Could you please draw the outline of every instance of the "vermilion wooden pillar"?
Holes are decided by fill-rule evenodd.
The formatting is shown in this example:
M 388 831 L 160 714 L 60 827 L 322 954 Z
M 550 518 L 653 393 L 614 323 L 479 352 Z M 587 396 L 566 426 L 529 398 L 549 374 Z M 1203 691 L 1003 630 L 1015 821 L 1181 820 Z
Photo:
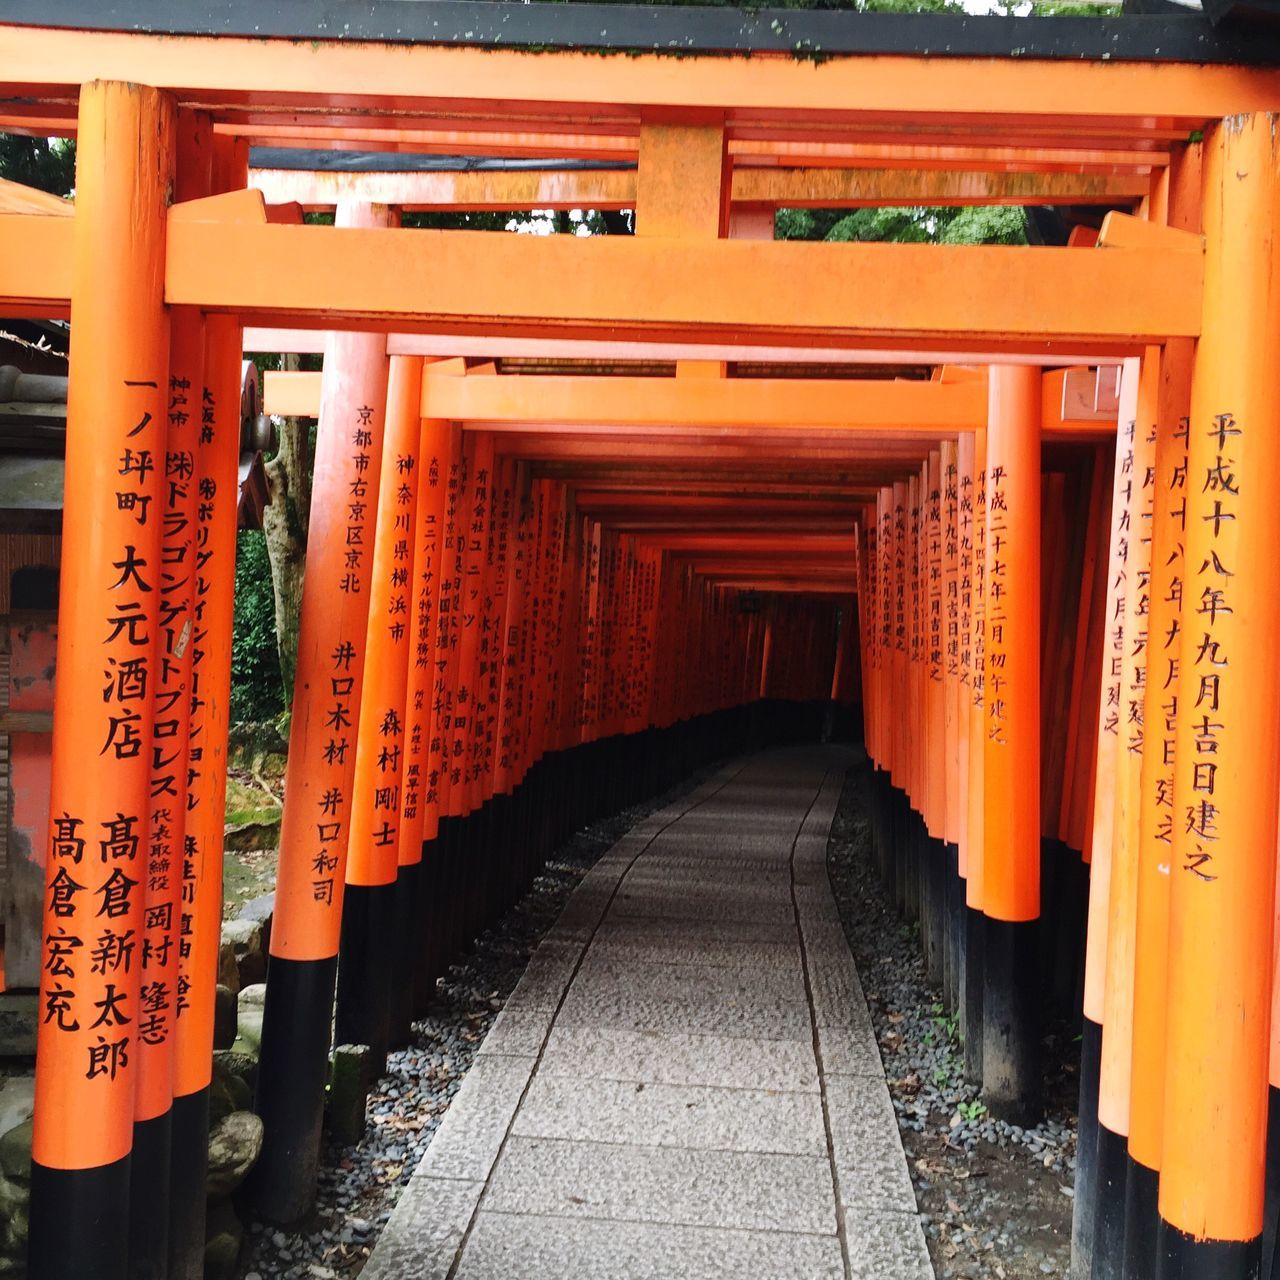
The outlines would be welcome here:
M 128 1253 L 130 1157 L 141 1022 L 139 941 L 144 927 L 158 613 L 162 581 L 161 541 L 169 359 L 168 319 L 163 305 L 166 205 L 173 174 L 174 108 L 166 95 L 139 85 L 95 81 L 80 90 L 71 302 L 73 331 L 68 389 L 66 468 L 52 760 L 50 840 L 47 857 L 30 1212 L 30 1274 L 54 1280 L 125 1276 Z
M 335 1015 L 336 1042 L 368 1045 L 376 1074 L 383 1075 L 391 1033 L 391 988 L 408 982 L 410 975 L 393 973 L 396 889 L 400 843 L 402 770 L 406 748 L 406 692 L 411 651 L 411 611 L 417 501 L 421 467 L 419 452 L 422 363 L 419 357 L 396 356 L 390 359 L 383 444 L 374 533 L 363 683 L 357 731 Z
M 1182 597 L 1186 574 L 1185 549 L 1190 343 L 1170 343 L 1164 352 L 1151 351 L 1144 357 L 1159 370 L 1155 410 L 1155 449 L 1146 626 L 1143 746 L 1139 784 L 1140 812 L 1135 907 L 1134 976 L 1124 1262 L 1126 1276 L 1154 1272 L 1158 1211 L 1158 1173 L 1162 1159 L 1170 863 L 1173 843 L 1178 671 L 1182 648 Z
M 1280 391 L 1270 365 L 1280 339 L 1280 261 L 1274 242 L 1280 211 L 1280 162 L 1275 115 L 1234 117 L 1214 127 L 1205 141 L 1204 228 L 1206 247 L 1202 330 L 1195 358 L 1188 447 L 1187 578 L 1183 593 L 1184 649 L 1179 671 L 1175 774 L 1175 832 L 1170 890 L 1167 1054 L 1160 1200 L 1159 1280 L 1240 1280 L 1256 1273 L 1262 1222 L 1269 1013 L 1275 893 L 1277 801 L 1280 791 L 1280 597 L 1272 583 L 1280 526 Z
M 217 974 L 221 927 L 233 607 L 238 516 L 243 332 L 236 316 L 206 316 L 203 379 L 200 387 L 196 457 L 196 568 L 192 614 L 189 741 L 187 756 L 187 814 L 182 865 L 182 878 L 170 1184 L 169 1272 L 171 1280 L 196 1280 L 203 1275 L 209 1104 Z M 244 139 L 213 138 L 213 189 L 217 192 L 243 189 L 248 176 L 248 144 Z
M 1119 659 L 1116 748 L 1114 766 L 1107 938 L 1098 1106 L 1098 1202 L 1093 1255 L 1094 1274 L 1101 1280 L 1119 1280 L 1123 1269 L 1124 1211 L 1131 1069 L 1134 959 L 1138 873 L 1138 844 L 1146 655 L 1150 605 L 1151 521 L 1154 491 L 1156 397 L 1159 372 L 1158 362 L 1145 361 L 1138 375 L 1136 403 L 1120 427 L 1122 436 L 1132 431 L 1132 459 L 1125 487 L 1128 503 L 1122 546 L 1124 554 L 1124 614 L 1111 624 L 1123 630 L 1124 640 Z M 1123 411 L 1128 414 L 1132 403 L 1127 395 Z
M 388 371 L 384 335 L 334 333 L 327 338 L 293 709 L 256 1105 L 265 1127 L 263 1149 L 248 1186 L 255 1209 L 268 1220 L 293 1223 L 306 1213 L 314 1201 L 339 941 L 365 646 Z M 337 220 L 343 225 L 384 226 L 391 220 L 388 209 L 366 205 L 340 205 Z
M 1115 764 L 1120 748 L 1120 711 L 1125 640 L 1124 623 L 1133 506 L 1138 490 L 1133 482 L 1137 408 L 1136 365 L 1130 361 L 1122 377 L 1109 539 L 1103 666 L 1096 738 L 1097 785 L 1095 789 L 1090 847 L 1090 886 L 1086 948 L 1081 1064 L 1080 1132 L 1077 1165 L 1077 1191 L 1073 1206 L 1072 1268 L 1077 1280 L 1089 1280 L 1092 1274 L 1099 1193 L 1099 1102 L 1115 803 Z
M 992 1112 L 1016 1123 L 1033 1122 L 1040 1110 L 1038 987 L 1036 971 L 1035 922 L 1039 914 L 1040 829 L 1039 619 L 1040 610 L 1040 371 L 1030 366 L 994 366 L 990 371 L 986 458 L 986 509 L 984 651 L 984 843 L 982 905 L 987 921 L 984 956 L 983 1095 Z
M 136 1277 L 162 1277 L 168 1274 L 170 1213 L 172 1113 L 177 1012 L 190 1008 L 189 993 L 179 995 L 180 949 L 190 947 L 190 906 L 183 908 L 184 870 L 195 863 L 187 854 L 188 740 L 192 704 L 193 606 L 198 573 L 196 535 L 198 477 L 196 468 L 204 369 L 204 317 L 194 308 L 176 308 L 171 312 L 169 373 L 165 388 L 166 406 L 162 488 L 160 504 L 143 514 L 161 525 L 153 737 L 151 748 L 150 815 L 140 967 L 140 1000 L 130 1214 L 130 1271 Z M 175 201 L 195 199 L 209 195 L 212 173 L 213 130 L 207 115 L 183 110 L 178 115 Z M 184 909 L 188 930 L 182 930 Z

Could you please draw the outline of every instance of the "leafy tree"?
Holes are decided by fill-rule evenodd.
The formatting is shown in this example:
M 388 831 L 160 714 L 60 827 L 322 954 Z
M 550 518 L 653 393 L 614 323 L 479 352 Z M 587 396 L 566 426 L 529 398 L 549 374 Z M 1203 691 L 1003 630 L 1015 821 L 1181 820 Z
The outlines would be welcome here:
M 75 181 L 75 141 L 58 138 L 36 138 L 0 132 L 0 177 L 62 197 L 71 196 Z
M 273 591 L 264 533 L 257 531 L 244 531 L 238 534 L 232 648 L 232 681 L 230 712 L 232 721 L 269 719 L 283 710 L 285 704 L 277 644 Z

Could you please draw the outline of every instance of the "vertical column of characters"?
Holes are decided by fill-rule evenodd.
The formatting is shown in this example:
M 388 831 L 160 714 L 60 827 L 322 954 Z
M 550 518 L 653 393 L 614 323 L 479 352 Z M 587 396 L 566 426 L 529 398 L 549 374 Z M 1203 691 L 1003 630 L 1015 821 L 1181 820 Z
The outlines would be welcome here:
M 1280 161 L 1275 114 L 1226 119 L 1209 131 L 1204 152 L 1205 265 L 1201 333 L 1196 349 L 1190 418 L 1183 610 L 1175 758 L 1175 828 L 1170 891 L 1167 1049 L 1158 1255 L 1162 1275 L 1170 1280 L 1252 1276 L 1257 1269 L 1263 1205 L 1270 995 L 1275 895 L 1277 799 L 1280 795 L 1280 654 L 1275 646 L 1280 600 L 1270 584 L 1280 532 L 1280 390 L 1271 374 L 1271 355 L 1280 337 L 1280 268 L 1273 237 L 1280 210 Z
M 204 1259 L 209 1092 L 214 1031 L 215 988 L 221 937 L 228 736 L 243 387 L 242 331 L 238 316 L 210 315 L 205 318 L 202 378 L 196 381 L 195 537 L 185 808 L 174 1008 L 174 1096 L 171 1125 L 169 1271 L 172 1280 L 194 1280 L 203 1274 Z M 213 138 L 211 186 L 216 193 L 242 189 L 248 177 L 248 145 L 243 139 Z M 156 923 L 161 930 L 171 923 L 162 916 Z
M 1140 365 L 1132 423 L 1132 456 L 1128 486 L 1130 499 L 1125 519 L 1125 600 L 1117 711 L 1117 747 L 1113 770 L 1113 808 L 1098 1115 L 1098 1204 L 1093 1259 L 1095 1271 L 1106 1277 L 1123 1273 L 1124 1196 L 1129 1115 L 1141 767 L 1143 751 L 1143 717 L 1154 479 L 1156 405 L 1159 363 L 1148 359 Z
M 959 478 L 956 441 L 944 441 L 940 447 L 942 498 L 942 566 L 943 656 L 945 696 L 945 770 L 943 839 L 958 850 L 960 825 L 959 810 L 963 794 L 958 787 L 961 685 L 960 674 L 960 572 Z
M 957 561 L 956 576 L 956 633 L 955 652 L 957 695 L 956 720 L 957 756 L 956 819 L 958 834 L 958 871 L 967 882 L 971 841 L 969 833 L 970 737 L 970 713 L 972 706 L 974 577 L 975 440 L 974 433 L 964 433 L 959 437 L 957 453 L 955 533 Z
M 1120 715 L 1125 639 L 1124 624 L 1129 583 L 1128 562 L 1131 548 L 1132 506 L 1139 491 L 1134 478 L 1137 394 L 1137 362 L 1127 362 L 1121 379 L 1121 402 L 1112 495 L 1102 680 L 1098 711 L 1096 779 L 1090 847 L 1090 878 L 1081 1053 L 1080 1135 L 1077 1168 L 1077 1193 L 1073 1207 L 1073 1265 L 1091 1269 L 1099 1205 L 1099 1136 L 1098 1121 L 1116 792 L 1114 782 L 1120 747 Z
M 295 685 L 256 1102 L 264 1127 L 263 1148 L 248 1185 L 252 1204 L 268 1220 L 293 1223 L 306 1213 L 314 1201 L 341 922 L 356 739 L 362 684 L 388 373 L 385 337 L 377 333 L 330 333 L 326 342 Z M 339 225 L 371 228 L 390 224 L 390 212 L 383 207 L 343 203 L 336 212 Z
M 930 837 L 943 840 L 946 803 L 946 690 L 945 558 L 944 553 L 942 460 L 940 451 L 932 450 L 928 460 L 928 482 L 925 503 L 925 581 L 924 654 L 927 707 L 927 821 Z
M 892 485 L 880 488 L 877 506 L 878 529 L 877 548 L 879 563 L 878 581 L 880 597 L 878 613 L 879 633 L 877 646 L 881 668 L 878 704 L 878 717 L 881 727 L 878 744 L 880 768 L 888 774 L 892 771 L 894 756 L 894 718 L 889 714 L 894 698 L 894 622 L 895 580 L 894 501 Z
M 171 310 L 164 449 L 155 459 L 156 470 L 163 473 L 161 500 L 155 511 L 143 497 L 134 505 L 140 527 L 152 519 L 160 523 L 157 617 L 146 874 L 139 962 L 139 1018 L 137 1023 L 135 1121 L 131 1176 L 129 1252 L 132 1266 L 141 1273 L 163 1274 L 168 1267 L 175 1032 L 187 801 L 187 770 L 195 565 L 196 492 L 195 459 L 204 353 L 204 318 L 197 309 L 183 307 Z M 212 174 L 212 130 L 207 116 L 184 110 L 177 114 L 174 202 L 208 196 Z M 190 919 L 181 942 L 189 946 Z
M 437 624 L 442 592 L 444 540 L 449 473 L 454 459 L 454 433 L 447 422 L 436 419 L 422 419 L 418 449 L 418 480 L 411 605 L 412 646 L 407 676 L 405 741 L 401 786 L 396 925 L 398 969 L 410 964 L 413 979 L 402 984 L 407 991 L 394 1006 L 392 1031 L 398 1040 L 405 1032 L 405 1002 L 410 1001 L 413 1014 L 422 1010 L 434 993 L 435 968 L 434 879 L 439 870 L 440 778 L 439 749 L 440 734 L 436 711 L 439 646 Z M 431 377 L 431 365 L 424 366 L 423 379 Z
M 372 563 L 365 641 L 365 669 L 356 728 L 334 1033 L 338 1043 L 368 1045 L 377 1074 L 382 1074 L 390 1041 L 392 986 L 406 987 L 408 974 L 393 974 L 402 777 L 406 747 L 406 694 L 411 652 L 410 631 L 414 567 L 414 540 L 420 469 L 419 445 L 423 363 L 419 357 L 399 356 L 390 358 L 381 462 L 373 520 Z M 330 797 L 335 806 L 343 800 L 340 792 Z
M 525 483 L 527 476 L 526 463 L 517 465 L 512 487 L 511 527 L 508 537 L 507 565 L 508 569 L 507 602 L 501 638 L 502 668 L 502 687 L 498 728 L 495 783 L 501 793 L 514 795 L 521 783 L 520 762 L 523 735 L 521 717 L 523 672 L 521 639 L 528 594 L 528 536 L 529 514 Z
M 444 428 L 448 435 L 447 464 L 442 468 L 445 479 L 440 578 L 435 616 L 435 645 L 431 656 L 432 688 L 430 699 L 432 722 L 428 758 L 428 784 L 436 793 L 442 870 L 452 857 L 451 839 L 455 824 L 450 803 L 451 793 L 450 755 L 453 690 L 457 659 L 456 602 L 459 581 L 460 513 L 466 462 L 462 447 L 462 432 L 455 423 Z
M 1174 822 L 1174 778 L 1178 671 L 1182 638 L 1182 596 L 1186 575 L 1184 549 L 1187 502 L 1187 454 L 1191 353 L 1186 341 L 1143 355 L 1160 377 L 1154 419 L 1156 438 L 1153 471 L 1146 623 L 1144 713 L 1145 744 L 1139 778 L 1140 808 L 1136 888 L 1129 1130 L 1125 1222 L 1124 1267 L 1136 1274 L 1154 1270 L 1158 1216 L 1158 1177 L 1162 1145 L 1169 884 Z
M 909 651 L 907 553 L 907 540 L 909 489 L 905 481 L 893 485 L 893 573 L 893 603 L 894 705 L 898 709 L 893 721 L 896 730 L 893 754 L 893 785 L 905 794 L 909 779 L 908 763 L 910 738 L 909 727 Z
M 67 440 L 48 847 L 46 862 L 29 1245 L 31 1274 L 43 1277 L 123 1277 L 128 1259 L 129 1170 L 140 1025 L 140 957 L 148 861 L 152 724 L 155 695 L 170 326 L 163 304 L 166 204 L 173 174 L 174 110 L 169 98 L 152 88 L 97 81 L 80 90 L 71 298 L 73 331 L 68 387 Z

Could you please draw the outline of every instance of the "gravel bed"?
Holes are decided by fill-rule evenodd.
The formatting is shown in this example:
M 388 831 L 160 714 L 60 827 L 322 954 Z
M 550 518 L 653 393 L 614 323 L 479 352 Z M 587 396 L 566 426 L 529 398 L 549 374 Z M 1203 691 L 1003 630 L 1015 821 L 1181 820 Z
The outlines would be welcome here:
M 718 766 L 710 766 L 689 777 L 664 794 L 595 823 L 576 834 L 554 853 L 526 895 L 509 913 L 477 939 L 473 950 L 456 958 L 440 985 L 439 1001 L 413 1029 L 412 1045 L 389 1055 L 388 1070 L 369 1096 L 366 1133 L 358 1145 L 342 1146 L 325 1139 L 315 1212 L 300 1228 L 286 1232 L 251 1220 L 238 1273 L 245 1280 L 334 1280 L 358 1275 L 500 1009 L 520 978 L 534 949 L 589 869 L 633 825 L 695 787 Z
M 927 982 L 917 926 L 904 924 L 884 894 L 873 860 L 866 804 L 869 770 L 863 765 L 849 772 L 834 823 L 828 851 L 829 877 L 867 999 L 913 1179 L 926 1236 L 938 1279 L 1006 1277 L 1011 1280 L 1068 1273 L 1071 1206 L 1075 1162 L 1078 1043 L 1067 1028 L 1051 1028 L 1044 1039 L 1047 1113 L 1041 1125 L 1024 1129 L 991 1118 L 979 1100 L 979 1090 L 963 1080 L 963 1055 L 955 1018 L 945 1015 L 940 992 Z

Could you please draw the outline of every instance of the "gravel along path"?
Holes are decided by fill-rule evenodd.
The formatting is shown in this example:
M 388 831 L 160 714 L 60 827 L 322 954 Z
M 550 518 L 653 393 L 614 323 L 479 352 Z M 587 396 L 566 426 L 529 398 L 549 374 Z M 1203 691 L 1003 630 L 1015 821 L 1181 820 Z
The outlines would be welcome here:
M 245 1280 L 334 1280 L 358 1275 L 399 1197 L 436 1130 L 499 1010 L 517 983 L 541 937 L 554 924 L 568 898 L 595 862 L 641 819 L 697 786 L 718 767 L 708 766 L 660 796 L 584 828 L 553 854 L 527 894 L 509 913 L 476 940 L 474 950 L 456 958 L 440 987 L 439 1000 L 426 1018 L 414 1025 L 413 1044 L 390 1055 L 387 1074 L 377 1082 L 368 1102 L 366 1132 L 359 1144 L 344 1147 L 325 1140 L 315 1213 L 298 1230 L 282 1231 L 251 1221 L 238 1273 Z
M 1045 1041 L 1047 1117 L 1040 1125 L 1025 1130 L 990 1118 L 980 1104 L 978 1090 L 963 1080 L 963 1054 L 953 1018 L 944 1016 L 940 993 L 926 982 L 916 927 L 903 924 L 885 898 L 873 863 L 866 803 L 867 766 L 852 769 L 842 794 L 828 848 L 828 873 L 874 1024 L 938 1280 L 1039 1280 L 1043 1275 L 1068 1275 L 1075 1158 L 1078 1042 L 1067 1028 L 1051 1029 Z

